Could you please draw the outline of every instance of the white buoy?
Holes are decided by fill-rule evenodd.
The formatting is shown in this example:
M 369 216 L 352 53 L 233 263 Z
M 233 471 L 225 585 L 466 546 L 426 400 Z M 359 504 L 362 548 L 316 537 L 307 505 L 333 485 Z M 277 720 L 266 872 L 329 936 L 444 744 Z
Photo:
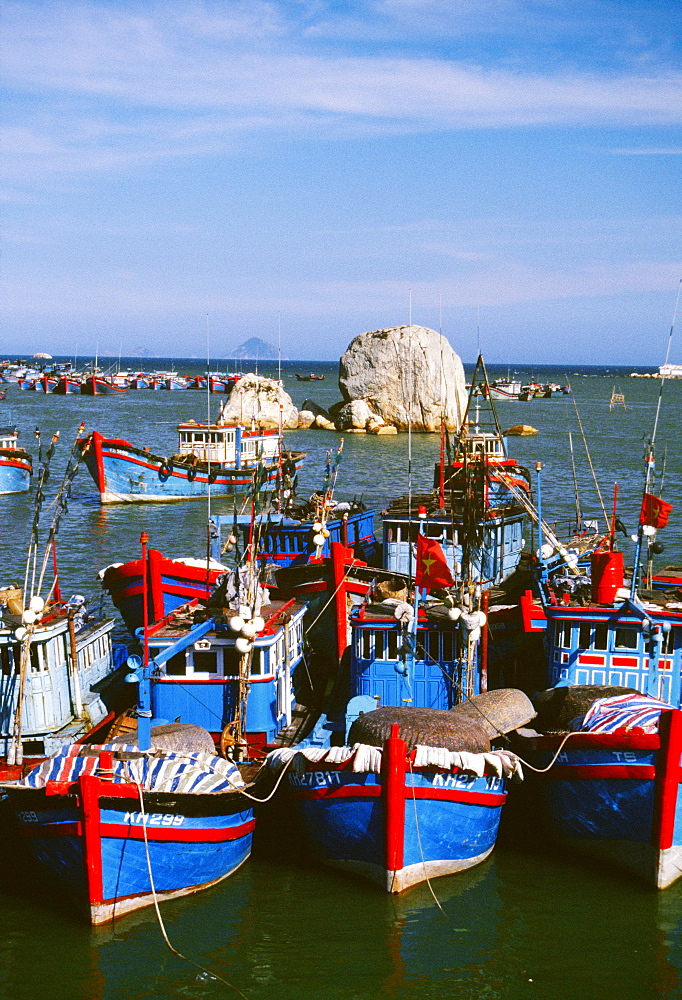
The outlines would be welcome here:
M 22 617 L 22 622 L 26 625 L 30 625 L 35 623 L 36 619 L 36 613 L 29 609 L 28 609 L 23 612 Z
M 230 627 L 232 631 L 237 632 L 241 632 L 245 624 L 243 618 L 238 615 L 234 615 L 230 620 Z
M 27 634 L 27 630 L 23 627 L 20 627 L 16 629 L 14 634 L 17 641 L 22 642 L 25 638 Z
M 252 642 L 244 636 L 239 636 L 236 640 L 235 645 L 236 649 L 242 654 L 248 653 L 252 647 Z
M 45 603 L 42 597 L 36 595 L 31 598 L 29 604 L 29 609 L 34 612 L 39 613 L 43 611 L 45 606 Z
M 324 545 L 325 539 L 324 535 L 320 533 L 313 535 L 313 542 L 317 547 L 321 547 Z
M 255 630 L 256 634 L 261 632 L 265 626 L 265 621 L 260 615 L 256 615 L 252 621 L 252 624 Z

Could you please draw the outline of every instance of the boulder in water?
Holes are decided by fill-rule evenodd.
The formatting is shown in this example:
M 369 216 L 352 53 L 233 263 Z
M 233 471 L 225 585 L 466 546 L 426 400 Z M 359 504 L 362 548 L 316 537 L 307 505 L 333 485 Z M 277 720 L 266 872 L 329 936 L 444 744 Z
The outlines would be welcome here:
M 353 340 L 340 360 L 339 386 L 345 402 L 364 401 L 369 411 L 400 430 L 439 431 L 443 419 L 448 430 L 458 429 L 466 409 L 467 395 L 462 362 L 445 337 L 428 328 L 413 325 L 376 330 L 361 334 Z
M 295 429 L 298 425 L 298 412 L 290 397 L 276 380 L 250 373 L 241 378 L 234 386 L 222 411 L 222 420 L 227 423 L 238 423 L 248 427 L 252 419 L 258 425 L 268 428 L 279 428 L 280 406 L 282 406 L 282 420 L 284 429 Z

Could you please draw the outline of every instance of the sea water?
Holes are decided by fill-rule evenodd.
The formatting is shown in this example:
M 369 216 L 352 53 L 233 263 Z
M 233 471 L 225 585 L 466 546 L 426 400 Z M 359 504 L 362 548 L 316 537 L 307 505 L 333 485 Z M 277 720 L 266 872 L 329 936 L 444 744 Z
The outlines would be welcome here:
M 462 875 L 437 879 L 393 899 L 368 882 L 319 866 L 287 832 L 257 844 L 252 858 L 225 883 L 201 894 L 160 906 L 168 936 L 189 963 L 167 950 L 152 908 L 121 919 L 114 927 L 92 930 L 8 842 L 0 860 L 0 997 L 15 1000 L 127 1000 L 237 996 L 222 979 L 253 1000 L 357 1000 L 571 998 L 635 1000 L 682 997 L 682 883 L 659 894 L 607 868 L 565 857 L 504 831 L 489 861 Z M 637 528 L 645 456 L 661 386 L 658 380 L 628 378 L 630 369 L 517 367 L 519 379 L 571 383 L 572 394 L 527 402 L 499 402 L 497 409 L 502 429 L 526 422 L 539 430 L 537 436 L 509 439 L 509 452 L 532 472 L 541 461 L 544 518 L 566 524 L 576 518 L 576 499 L 567 432 L 572 432 L 581 515 L 604 522 L 611 514 L 614 481 L 619 484 L 619 516 L 632 534 Z M 47 396 L 10 386 L 0 412 L 0 423 L 18 425 L 21 443 L 35 454 L 34 427 L 40 426 L 44 443 L 56 429 L 61 431 L 43 510 L 44 526 L 79 424 L 167 456 L 177 450 L 176 423 L 217 415 L 220 397 L 192 391 L 132 391 L 120 397 Z M 206 550 L 206 502 L 101 506 L 88 472 L 81 468 L 58 537 L 58 559 L 63 593 L 98 594 L 97 572 L 107 564 L 138 557 L 140 531 L 148 531 L 150 544 L 171 556 L 203 556 Z M 439 449 L 438 435 L 412 435 L 410 482 L 407 438 L 346 435 L 338 473 L 337 498 L 356 498 L 379 510 L 396 495 L 430 490 Z M 682 563 L 681 457 L 677 439 L 682 383 L 665 382 L 657 442 L 657 488 L 674 507 L 669 526 L 658 534 L 665 547 L 658 564 Z M 0 498 L 1 584 L 23 580 L 34 493 Z M 284 362 L 281 375 L 297 407 L 309 396 L 325 407 L 339 398 L 335 364 Z M 285 446 L 309 453 L 299 477 L 299 493 L 305 497 L 322 488 L 327 452 L 337 453 L 339 434 L 317 430 L 286 432 Z M 295 372 L 325 374 L 325 381 L 298 383 Z M 177 363 L 178 370 L 191 374 L 205 370 L 197 361 Z M 627 563 L 632 561 L 634 543 L 620 535 Z M 625 395 L 625 405 L 609 406 L 613 388 Z M 213 500 L 213 512 L 228 512 L 232 502 Z M 262 374 L 277 375 L 277 363 L 260 363 Z M 586 456 L 579 418 L 588 444 L 594 476 Z M 151 367 L 168 368 L 169 360 L 144 361 Z M 122 359 L 123 366 L 139 368 L 140 359 Z M 491 367 L 490 378 L 507 374 L 507 369 Z

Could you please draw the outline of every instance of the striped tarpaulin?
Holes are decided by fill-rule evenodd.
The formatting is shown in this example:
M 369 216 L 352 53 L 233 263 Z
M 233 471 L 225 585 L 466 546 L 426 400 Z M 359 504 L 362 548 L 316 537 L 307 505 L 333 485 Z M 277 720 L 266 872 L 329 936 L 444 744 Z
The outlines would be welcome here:
M 18 787 L 42 788 L 50 781 L 71 782 L 83 775 L 96 774 L 100 766 L 99 755 L 91 756 L 93 751 L 113 751 L 114 780 L 136 782 L 146 791 L 182 793 L 187 792 L 198 793 L 224 791 L 245 786 L 239 771 L 234 763 L 206 753 L 185 753 L 152 751 L 142 756 L 135 746 L 118 744 L 114 746 L 88 746 L 86 756 L 82 755 L 84 747 L 70 746 L 31 770 L 24 778 L 12 783 Z M 125 759 L 129 754 L 135 754 L 133 758 Z
M 657 733 L 660 711 L 670 710 L 673 706 L 661 700 L 636 694 L 624 694 L 624 695 L 596 700 L 585 715 L 579 731 L 598 733 L 613 733 L 620 730 L 629 731 L 636 729 L 645 733 Z

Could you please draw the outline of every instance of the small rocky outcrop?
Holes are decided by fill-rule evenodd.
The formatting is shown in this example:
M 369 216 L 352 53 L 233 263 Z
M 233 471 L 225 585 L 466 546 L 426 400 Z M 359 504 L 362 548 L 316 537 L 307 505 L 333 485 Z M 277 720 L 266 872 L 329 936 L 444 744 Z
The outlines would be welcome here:
M 381 433 L 381 427 L 388 425 L 398 429 L 431 432 L 439 430 L 443 419 L 448 430 L 459 428 L 466 407 L 467 395 L 462 362 L 445 337 L 430 329 L 413 325 L 390 328 L 363 333 L 354 339 L 340 360 L 339 385 L 345 404 L 333 415 L 340 429 L 367 429 L 371 418 L 374 433 Z M 362 413 L 367 414 L 362 428 L 358 426 Z
M 313 417 L 322 416 L 326 419 L 330 419 L 330 415 L 328 411 L 323 408 L 313 400 L 307 398 L 303 403 L 299 412 L 303 412 L 304 411 L 313 413 Z
M 245 375 L 236 383 L 222 409 L 222 419 L 227 423 L 233 422 L 248 426 L 253 419 L 260 426 L 268 428 L 279 427 L 281 405 L 283 429 L 294 429 L 298 427 L 299 414 L 290 397 L 275 380 L 250 373 Z

